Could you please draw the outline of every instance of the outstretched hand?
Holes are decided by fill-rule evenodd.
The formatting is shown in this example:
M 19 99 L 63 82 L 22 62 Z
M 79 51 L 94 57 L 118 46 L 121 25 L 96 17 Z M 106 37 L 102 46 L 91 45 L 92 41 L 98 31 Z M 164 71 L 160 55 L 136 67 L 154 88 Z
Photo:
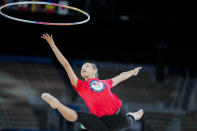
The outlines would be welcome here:
M 138 67 L 133 70 L 132 71 L 133 75 L 136 76 L 138 75 L 136 74 L 138 74 L 140 69 L 142 69 L 142 67 Z
M 113 88 L 115 86 L 119 83 L 131 77 L 132 76 L 137 76 L 137 74 L 138 74 L 140 69 L 142 69 L 142 67 L 138 67 L 134 69 L 126 72 L 124 72 L 117 76 L 113 78 L 112 77 L 113 85 L 112 84 Z
M 52 34 L 51 36 L 47 33 L 45 34 L 44 34 L 40 37 L 43 39 L 44 39 L 50 44 L 54 43 L 54 42 Z

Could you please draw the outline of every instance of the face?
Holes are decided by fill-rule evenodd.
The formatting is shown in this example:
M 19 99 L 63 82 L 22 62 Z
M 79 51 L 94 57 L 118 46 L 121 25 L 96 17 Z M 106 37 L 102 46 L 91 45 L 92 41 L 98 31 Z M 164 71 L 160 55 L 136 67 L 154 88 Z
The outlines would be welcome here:
M 82 66 L 81 71 L 81 76 L 84 78 L 92 76 L 97 72 L 93 67 L 91 63 L 86 63 Z

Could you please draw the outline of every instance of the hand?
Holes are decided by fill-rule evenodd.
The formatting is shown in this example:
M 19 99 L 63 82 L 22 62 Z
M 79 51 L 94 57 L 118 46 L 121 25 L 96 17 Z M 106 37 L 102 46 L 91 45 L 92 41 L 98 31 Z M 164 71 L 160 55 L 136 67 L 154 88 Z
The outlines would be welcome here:
M 41 38 L 46 40 L 49 44 L 53 44 L 54 42 L 52 34 L 50 37 L 47 33 L 45 35 L 44 33 L 41 37 Z
M 135 68 L 133 71 L 132 69 L 132 73 L 134 76 L 138 76 L 137 75 L 140 69 L 142 69 L 142 67 L 139 67 Z

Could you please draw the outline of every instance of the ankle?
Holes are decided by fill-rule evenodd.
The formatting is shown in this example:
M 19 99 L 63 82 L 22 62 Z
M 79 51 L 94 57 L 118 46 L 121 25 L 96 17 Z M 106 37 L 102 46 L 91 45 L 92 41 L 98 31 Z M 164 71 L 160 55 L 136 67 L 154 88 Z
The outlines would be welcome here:
M 126 115 L 135 122 L 136 122 L 136 117 L 135 119 L 134 115 L 128 114 Z

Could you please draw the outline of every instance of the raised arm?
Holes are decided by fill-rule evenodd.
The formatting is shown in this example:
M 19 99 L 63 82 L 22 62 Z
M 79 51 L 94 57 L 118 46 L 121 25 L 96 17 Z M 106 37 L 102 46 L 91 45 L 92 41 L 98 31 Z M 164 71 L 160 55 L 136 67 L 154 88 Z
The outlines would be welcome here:
M 111 86 L 115 86 L 121 82 L 131 77 L 132 76 L 136 76 L 137 75 L 139 71 L 142 67 L 138 67 L 134 69 L 126 72 L 124 72 L 117 76 L 113 78 L 112 77 L 113 85 Z
M 47 33 L 45 34 L 44 34 L 40 37 L 46 40 L 50 46 L 54 53 L 57 58 L 61 64 L 65 69 L 73 86 L 76 87 L 77 87 L 77 81 L 78 79 L 76 75 L 70 65 L 66 58 L 65 58 L 56 46 L 54 40 L 53 41 L 53 36 L 51 35 L 50 37 Z

